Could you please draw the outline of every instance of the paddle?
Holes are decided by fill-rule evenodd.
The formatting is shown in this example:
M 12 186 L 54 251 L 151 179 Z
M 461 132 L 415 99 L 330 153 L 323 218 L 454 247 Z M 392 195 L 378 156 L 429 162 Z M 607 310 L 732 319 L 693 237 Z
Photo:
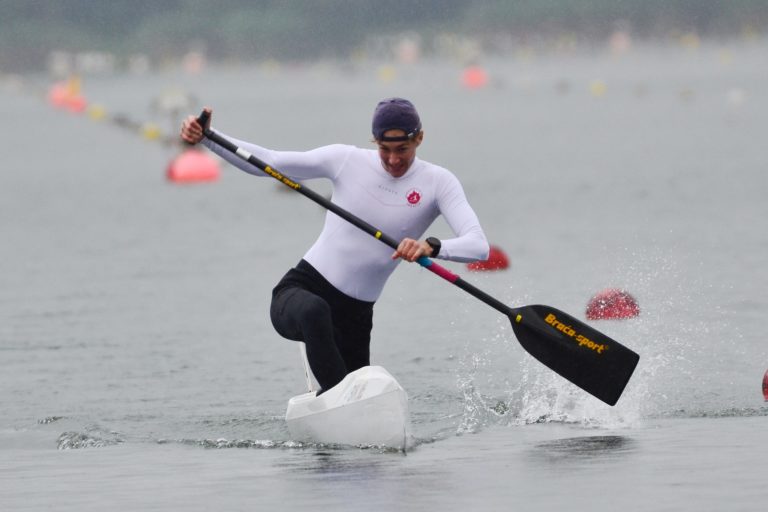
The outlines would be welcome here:
M 465 291 L 508 317 L 518 341 L 529 354 L 566 379 L 609 405 L 615 405 L 629 380 L 639 360 L 638 354 L 579 320 L 551 306 L 535 305 L 511 308 L 467 282 L 457 275 L 426 257 L 422 257 L 417 261 L 420 265 Z M 239 147 L 207 127 L 209 115 L 203 110 L 197 121 L 203 129 L 205 137 L 260 169 L 264 172 L 394 249 L 398 248 L 399 242 L 366 222 L 320 195 L 289 178 L 245 150 Z

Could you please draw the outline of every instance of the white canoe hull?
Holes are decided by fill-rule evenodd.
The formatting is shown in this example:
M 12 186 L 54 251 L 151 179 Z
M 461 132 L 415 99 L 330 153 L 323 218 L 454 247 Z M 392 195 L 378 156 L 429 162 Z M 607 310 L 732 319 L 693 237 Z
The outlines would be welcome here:
M 292 439 L 319 443 L 373 446 L 384 446 L 397 449 L 406 449 L 410 431 L 410 422 L 406 392 L 394 378 L 384 368 L 377 366 L 367 366 L 359 369 L 347 375 L 342 382 L 318 396 L 313 392 L 295 396 L 289 400 L 286 415 L 286 421 Z

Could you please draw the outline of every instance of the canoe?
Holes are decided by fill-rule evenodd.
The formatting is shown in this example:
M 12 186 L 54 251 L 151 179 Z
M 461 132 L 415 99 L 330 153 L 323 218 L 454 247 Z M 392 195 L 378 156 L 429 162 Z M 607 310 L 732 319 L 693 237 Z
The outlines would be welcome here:
M 337 385 L 318 396 L 313 391 L 293 397 L 289 400 L 285 418 L 292 440 L 318 443 L 385 447 L 406 451 L 410 434 L 410 423 L 407 394 L 394 377 L 381 366 L 366 366 L 350 373 Z

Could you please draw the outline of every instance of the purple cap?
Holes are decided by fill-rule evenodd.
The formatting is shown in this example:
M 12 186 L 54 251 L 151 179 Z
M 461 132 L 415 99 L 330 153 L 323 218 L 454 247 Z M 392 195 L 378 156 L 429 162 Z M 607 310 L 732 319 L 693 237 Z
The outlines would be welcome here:
M 421 124 L 419 116 L 413 104 L 408 100 L 401 98 L 388 98 L 378 103 L 374 112 L 372 124 L 372 132 L 375 139 L 379 141 L 403 141 L 411 139 L 421 131 Z M 394 129 L 404 130 L 406 135 L 394 137 L 385 137 L 384 132 Z

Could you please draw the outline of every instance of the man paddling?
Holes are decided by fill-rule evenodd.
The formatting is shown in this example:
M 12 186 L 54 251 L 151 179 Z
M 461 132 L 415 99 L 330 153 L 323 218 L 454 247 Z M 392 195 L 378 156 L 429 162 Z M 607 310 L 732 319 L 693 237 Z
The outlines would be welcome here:
M 412 262 L 423 256 L 463 262 L 488 259 L 489 245 L 475 213 L 469 204 L 457 178 L 448 170 L 417 158 L 416 152 L 424 137 L 419 115 L 411 102 L 401 98 L 390 98 L 379 102 L 374 111 L 372 131 L 378 151 L 337 144 L 302 152 L 272 150 L 221 135 L 295 180 L 327 178 L 333 183 L 333 202 L 386 232 L 399 235 L 401 241 L 393 254 L 388 247 L 331 212 L 326 215 L 325 225 L 318 238 L 295 267 L 289 270 L 273 290 L 270 316 L 276 331 L 287 339 L 304 342 L 310 367 L 322 389 L 329 389 L 341 381 L 347 373 L 370 364 L 370 341 L 373 307 L 389 277 L 401 259 Z M 267 176 L 264 172 L 203 136 L 203 129 L 193 115 L 182 123 L 181 138 L 192 145 L 201 142 L 212 151 L 242 170 L 257 176 Z M 439 240 L 433 237 L 419 240 L 438 215 L 442 215 L 455 234 L 454 238 Z

